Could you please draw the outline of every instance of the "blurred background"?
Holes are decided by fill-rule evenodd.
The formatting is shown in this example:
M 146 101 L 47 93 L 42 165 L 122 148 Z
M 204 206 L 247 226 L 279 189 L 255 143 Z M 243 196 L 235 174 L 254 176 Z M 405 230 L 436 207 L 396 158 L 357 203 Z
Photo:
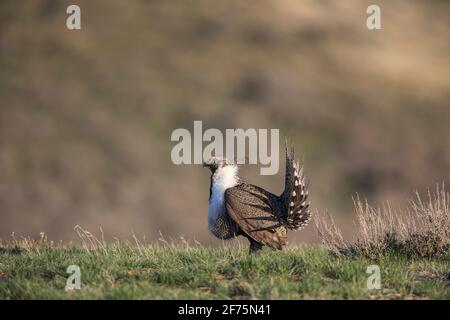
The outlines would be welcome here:
M 169 154 L 176 143 L 170 141 L 170 135 L 175 128 L 193 129 L 193 120 L 203 120 L 203 128 L 279 128 L 282 142 L 287 135 L 304 161 L 310 184 L 312 208 L 321 212 L 328 210 L 350 238 L 354 231 L 352 197 L 357 192 L 376 205 L 388 200 L 394 206 L 404 205 L 416 189 L 422 192 L 440 182 L 450 183 L 450 1 L 354 1 L 280 0 L 224 1 L 189 0 L 113 1 L 1 0 L 0 8 L 0 238 L 8 240 L 12 233 L 35 237 L 44 231 L 51 240 L 76 240 L 74 226 L 78 224 L 96 234 L 101 226 L 107 239 L 129 239 L 133 233 L 150 241 L 157 241 L 160 231 L 165 237 L 195 239 L 204 244 L 221 244 L 207 232 L 207 213 L 209 190 L 209 171 L 197 165 L 173 165 Z M 284 161 L 282 157 L 278 176 L 259 176 L 259 166 L 244 166 L 241 171 L 248 181 L 280 194 L 283 189 Z M 66 27 L 66 6 L 77 3 L 81 8 L 82 31 L 69 31 Z M 366 28 L 366 9 L 371 3 L 381 6 L 382 30 L 371 31 Z M 318 242 L 312 225 L 291 237 L 291 242 Z

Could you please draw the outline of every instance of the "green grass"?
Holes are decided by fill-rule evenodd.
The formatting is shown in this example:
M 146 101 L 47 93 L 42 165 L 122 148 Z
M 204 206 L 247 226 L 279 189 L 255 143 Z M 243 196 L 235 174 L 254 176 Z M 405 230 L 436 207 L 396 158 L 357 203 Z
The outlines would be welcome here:
M 360 258 L 333 257 L 322 248 L 311 246 L 291 247 L 281 252 L 265 250 L 258 256 L 250 256 L 244 248 L 234 247 L 212 248 L 188 248 L 180 246 L 150 246 L 112 245 L 95 250 L 88 250 L 78 247 L 61 248 L 46 245 L 39 247 L 20 249 L 9 246 L 0 249 L 0 299 L 373 299 L 408 299 L 415 298 L 450 299 L 450 269 L 449 256 L 438 259 L 413 259 L 397 255 L 383 256 L 377 261 Z M 65 270 L 73 263 L 81 268 L 81 289 L 66 292 L 64 289 L 68 275 Z M 366 268 L 373 264 L 379 264 L 381 271 L 382 290 L 368 290 L 366 286 L 367 279 Z

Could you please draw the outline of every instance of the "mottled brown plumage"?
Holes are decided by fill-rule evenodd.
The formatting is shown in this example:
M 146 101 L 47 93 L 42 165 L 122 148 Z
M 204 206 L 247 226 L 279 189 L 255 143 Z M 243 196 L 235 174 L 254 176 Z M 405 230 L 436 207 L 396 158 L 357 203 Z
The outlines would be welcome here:
M 245 183 L 241 183 L 235 187 L 230 188 L 225 191 L 225 204 L 226 210 L 230 218 L 237 223 L 241 230 L 250 238 L 260 244 L 269 246 L 273 248 L 280 249 L 287 243 L 286 231 L 282 224 L 281 216 L 279 216 L 281 212 L 278 197 L 263 189 L 253 185 Z
M 204 165 L 211 169 L 210 204 L 208 215 L 209 229 L 217 238 L 228 239 L 241 234 L 250 240 L 250 251 L 255 252 L 265 245 L 275 249 L 280 249 L 287 244 L 287 229 L 298 230 L 306 226 L 311 217 L 309 206 L 307 201 L 308 193 L 303 174 L 303 168 L 300 168 L 299 163 L 294 161 L 294 154 L 286 149 L 285 191 L 279 196 L 271 193 L 259 187 L 243 182 L 241 178 L 237 176 L 237 166 L 225 160 L 213 159 Z

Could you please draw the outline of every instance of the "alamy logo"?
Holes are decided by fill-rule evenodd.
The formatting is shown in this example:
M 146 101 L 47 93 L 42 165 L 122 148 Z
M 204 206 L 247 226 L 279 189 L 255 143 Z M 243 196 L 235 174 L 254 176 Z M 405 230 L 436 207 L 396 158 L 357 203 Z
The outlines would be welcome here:
M 69 5 L 66 10 L 66 13 L 70 15 L 66 18 L 66 25 L 67 29 L 72 30 L 80 30 L 81 28 L 81 10 L 79 6 L 77 5 Z
M 81 289 L 81 271 L 79 266 L 75 265 L 69 265 L 66 272 L 71 275 L 67 278 L 66 282 L 65 291 L 73 290 L 77 290 Z
M 377 30 L 381 29 L 381 10 L 379 6 L 377 5 L 369 5 L 367 8 L 366 13 L 371 15 L 367 18 L 366 24 L 368 29 L 371 30 Z
M 248 164 L 260 164 L 263 166 L 260 170 L 261 175 L 273 175 L 278 173 L 279 167 L 279 129 L 225 129 L 225 137 L 220 129 L 212 128 L 208 129 L 203 132 L 202 125 L 202 121 L 194 121 L 194 127 L 193 138 L 189 130 L 182 128 L 175 129 L 171 135 L 171 140 L 180 142 L 172 148 L 171 157 L 172 162 L 177 165 L 184 164 L 201 164 L 213 157 L 224 157 L 239 164 L 245 164 L 247 159 L 246 154 L 246 150 L 248 146 Z M 210 142 L 204 149 L 203 142 Z M 270 154 L 269 149 L 269 139 L 270 141 Z
M 367 280 L 367 288 L 370 290 L 377 289 L 377 290 L 381 289 L 381 278 L 380 267 L 377 265 L 371 265 L 367 267 L 366 273 L 370 275 Z

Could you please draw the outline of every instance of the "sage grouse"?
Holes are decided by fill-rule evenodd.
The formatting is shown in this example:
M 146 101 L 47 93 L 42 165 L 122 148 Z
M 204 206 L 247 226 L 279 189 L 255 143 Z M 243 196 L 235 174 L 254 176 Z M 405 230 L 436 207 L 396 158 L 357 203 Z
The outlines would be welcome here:
M 286 167 L 284 192 L 279 196 L 273 194 L 257 186 L 246 183 L 238 175 L 238 166 L 225 159 L 213 158 L 202 164 L 211 170 L 211 178 L 208 217 L 208 227 L 210 232 L 219 239 L 230 239 L 239 235 L 246 237 L 250 242 L 250 254 L 258 251 L 265 245 L 275 249 L 280 249 L 287 244 L 287 229 L 296 230 L 304 228 L 309 222 L 311 215 L 307 199 L 308 193 L 302 168 L 294 159 L 294 152 L 289 152 L 286 146 Z

